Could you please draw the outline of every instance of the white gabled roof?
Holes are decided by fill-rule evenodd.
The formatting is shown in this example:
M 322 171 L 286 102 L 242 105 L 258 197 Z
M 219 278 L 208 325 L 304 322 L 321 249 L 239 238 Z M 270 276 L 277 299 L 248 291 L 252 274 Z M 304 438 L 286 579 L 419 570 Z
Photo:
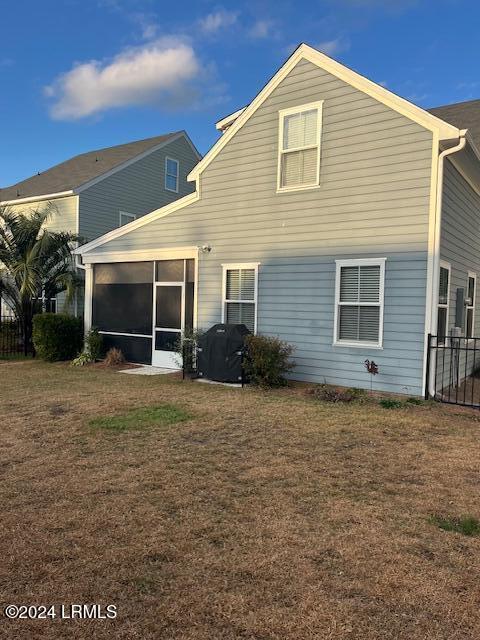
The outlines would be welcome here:
M 437 132 L 440 140 L 459 138 L 459 129 L 447 123 L 421 108 L 361 75 L 306 44 L 302 43 L 248 106 L 228 116 L 217 123 L 217 129 L 226 130 L 223 135 L 191 172 L 186 178 L 190 181 L 195 181 L 203 171 L 236 133 L 240 129 L 300 60 L 307 60 L 405 116 L 413 121 L 429 130 Z

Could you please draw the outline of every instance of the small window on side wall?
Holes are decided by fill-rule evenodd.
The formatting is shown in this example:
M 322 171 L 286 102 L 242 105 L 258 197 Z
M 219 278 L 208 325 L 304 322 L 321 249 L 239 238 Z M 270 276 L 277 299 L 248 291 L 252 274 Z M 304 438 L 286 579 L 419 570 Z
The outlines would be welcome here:
M 257 319 L 257 299 L 258 277 L 258 263 L 238 264 L 223 265 L 223 298 L 222 321 L 229 324 L 245 324 L 252 333 L 256 333 Z
M 475 335 L 475 316 L 476 294 L 476 273 L 469 272 L 468 276 L 467 287 L 466 307 L 465 330 L 465 336 L 472 339 Z
M 125 225 L 131 222 L 136 219 L 136 215 L 124 211 L 120 211 L 119 214 L 119 225 L 120 227 Z
M 277 191 L 292 191 L 319 186 L 320 170 L 320 147 L 322 116 L 322 102 L 316 102 L 290 109 L 280 110 L 279 139 L 278 177 Z
M 166 157 L 165 162 L 165 189 L 169 191 L 176 192 L 178 193 L 179 167 L 179 163 L 178 160 Z
M 451 268 L 449 263 L 441 262 L 440 266 L 439 281 L 438 307 L 437 318 L 437 344 L 441 345 L 445 344 L 448 334 L 449 296 L 450 298 L 450 274 Z

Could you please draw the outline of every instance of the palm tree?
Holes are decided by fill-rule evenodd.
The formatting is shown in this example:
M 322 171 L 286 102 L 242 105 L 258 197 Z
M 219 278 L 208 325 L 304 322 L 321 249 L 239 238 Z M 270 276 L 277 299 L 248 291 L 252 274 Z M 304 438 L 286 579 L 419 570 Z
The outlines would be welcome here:
M 71 233 L 50 231 L 45 228 L 45 224 L 56 208 L 50 202 L 46 207 L 25 212 L 19 212 L 7 207 L 0 207 L 0 296 L 12 309 L 22 328 L 25 352 L 31 351 L 32 323 L 34 314 L 45 309 L 45 300 L 56 297 L 59 292 L 66 292 L 66 305 L 70 304 L 76 290 L 80 283 L 80 279 L 75 268 L 71 251 L 74 244 L 79 241 L 79 237 Z

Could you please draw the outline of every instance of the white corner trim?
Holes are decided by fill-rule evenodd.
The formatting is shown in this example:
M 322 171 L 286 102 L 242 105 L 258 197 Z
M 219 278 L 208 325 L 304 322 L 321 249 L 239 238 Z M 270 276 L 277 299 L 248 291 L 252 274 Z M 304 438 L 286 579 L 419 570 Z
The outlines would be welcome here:
M 378 258 L 335 259 L 336 266 L 335 275 L 335 299 L 333 337 L 332 346 L 337 347 L 339 346 L 378 349 L 383 349 L 384 300 L 385 282 L 385 269 L 386 257 Z M 356 306 L 379 306 L 380 310 L 379 319 L 379 333 L 378 342 L 355 341 L 341 340 L 338 338 L 339 320 L 340 290 L 341 268 L 347 266 L 380 266 L 380 281 L 379 298 L 378 302 L 370 303 L 350 303 Z
M 194 192 L 173 202 L 136 219 L 136 220 L 122 227 L 115 229 L 84 245 L 75 250 L 74 253 L 82 256 L 96 248 L 110 241 L 120 237 L 137 229 L 157 219 L 161 218 L 198 200 L 199 196 L 198 192 Z
M 50 200 L 71 196 L 76 194 L 72 189 L 67 191 L 59 192 L 47 194 L 16 199 L 12 200 L 0 201 L 0 205 L 11 205 L 27 203 L 39 201 Z M 0 197 L 1 195 L 1 188 L 0 190 Z
M 302 43 L 253 100 L 238 116 L 228 129 L 186 178 L 190 181 L 194 181 L 218 154 L 234 135 L 263 103 L 273 91 L 291 71 L 300 60 L 307 60 L 361 91 L 429 130 L 438 132 L 439 139 L 453 139 L 459 137 L 459 129 L 445 122 L 421 108 L 341 64 L 306 44 Z
M 187 135 L 185 131 L 180 131 L 175 135 L 160 143 L 117 165 L 108 171 L 78 186 L 74 190 L 75 193 L 80 193 L 85 190 L 106 179 L 129 166 L 159 150 L 182 137 L 184 137 L 194 149 L 196 155 L 200 157 L 198 152 L 193 146 L 193 144 Z

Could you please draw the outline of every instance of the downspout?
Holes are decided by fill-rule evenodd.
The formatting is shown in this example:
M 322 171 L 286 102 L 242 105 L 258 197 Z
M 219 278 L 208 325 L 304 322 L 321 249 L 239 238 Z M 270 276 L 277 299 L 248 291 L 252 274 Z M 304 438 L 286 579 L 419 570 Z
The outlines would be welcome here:
M 458 144 L 442 151 L 438 157 L 437 185 L 435 215 L 434 249 L 433 270 L 433 278 L 432 295 L 430 309 L 430 333 L 436 334 L 437 328 L 437 316 L 439 285 L 440 259 L 441 237 L 441 230 L 443 194 L 444 160 L 448 156 L 459 152 L 465 148 L 467 128 L 459 131 L 459 140 Z M 428 385 L 429 393 L 432 398 L 435 394 L 435 375 L 436 359 L 432 357 Z

